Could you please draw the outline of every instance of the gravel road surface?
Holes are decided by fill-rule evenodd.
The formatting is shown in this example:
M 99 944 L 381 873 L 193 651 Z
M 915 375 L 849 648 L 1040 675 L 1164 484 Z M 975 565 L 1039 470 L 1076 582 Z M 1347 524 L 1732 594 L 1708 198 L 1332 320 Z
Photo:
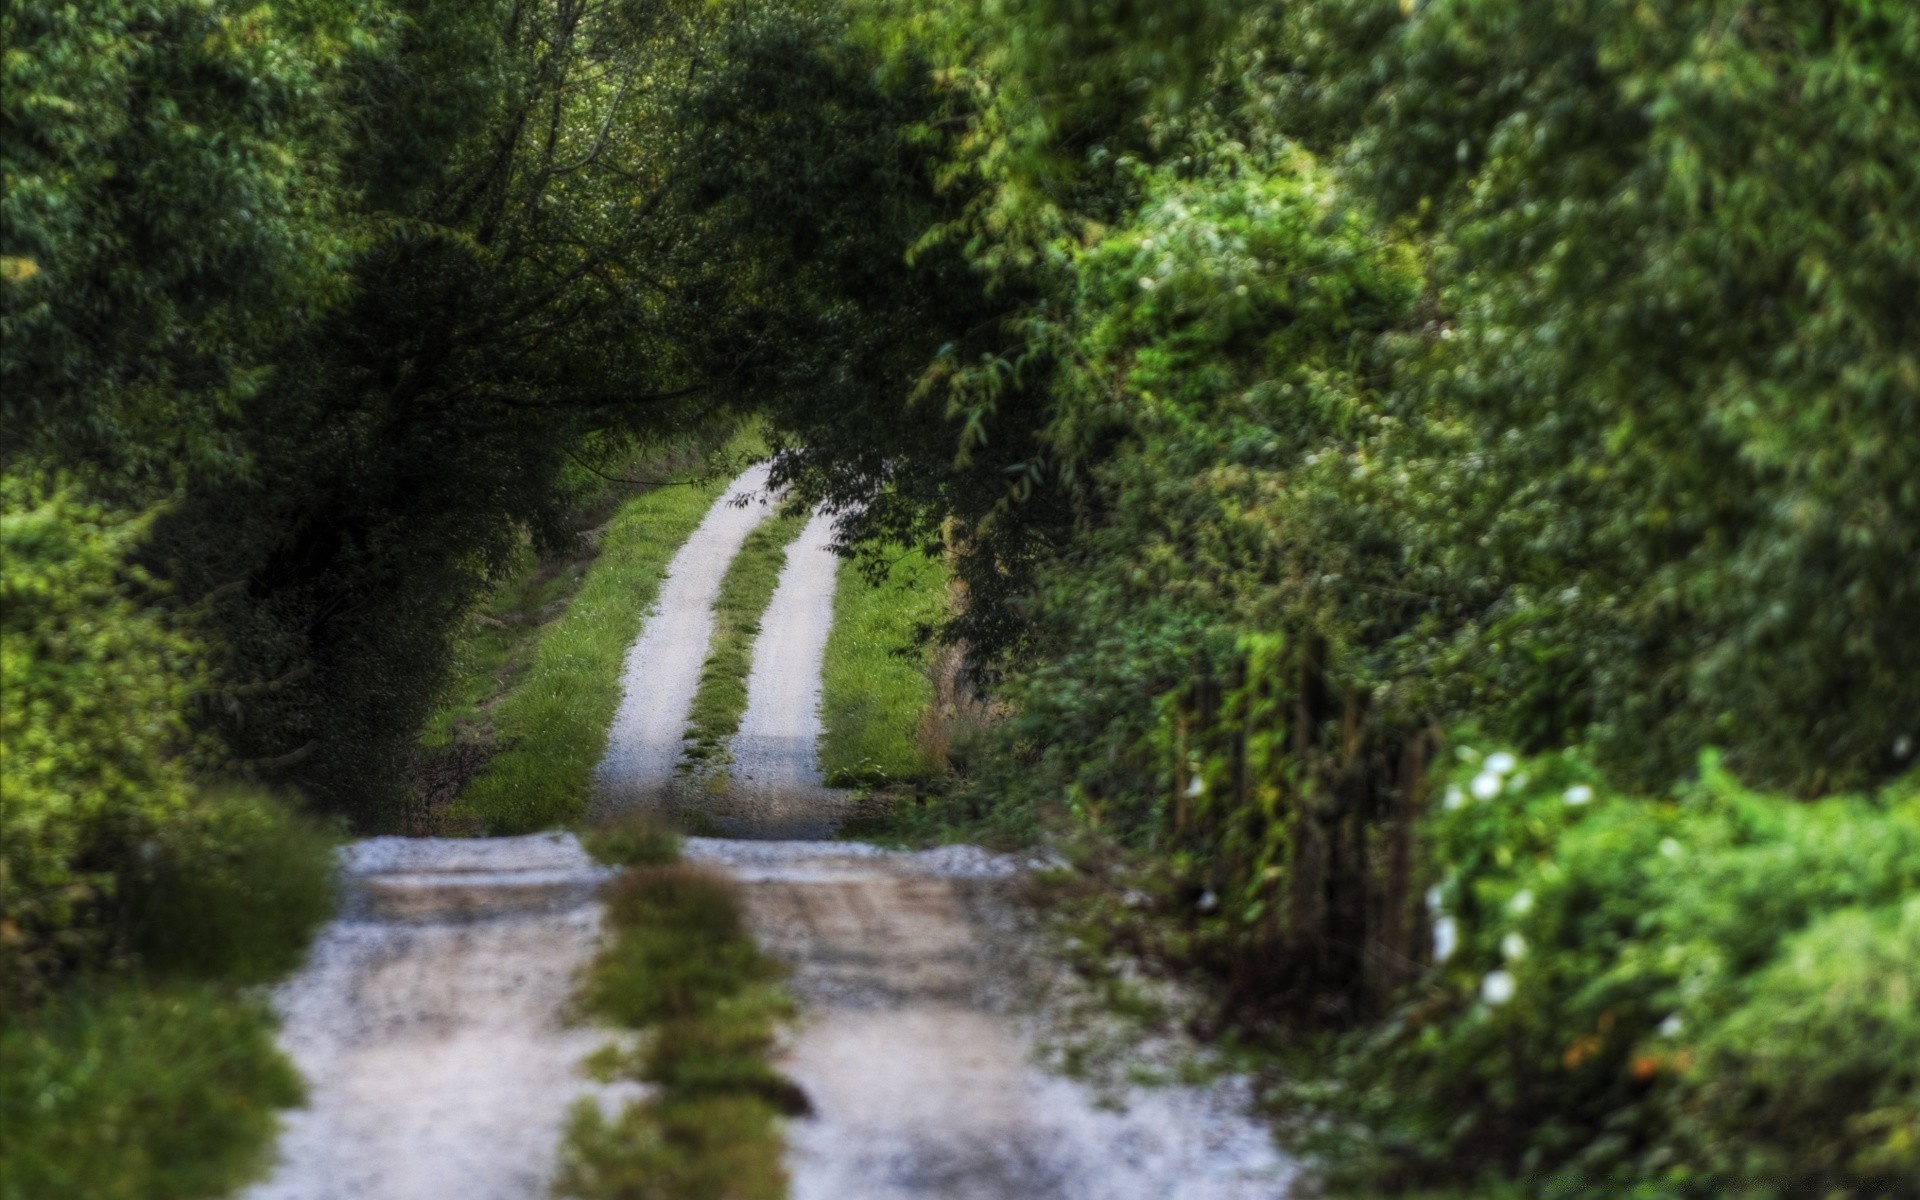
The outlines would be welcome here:
M 576 974 L 595 946 L 601 921 L 597 893 L 608 872 L 590 861 L 570 834 L 498 839 L 369 839 L 343 849 L 343 912 L 324 928 L 304 969 L 275 992 L 283 1046 L 308 1082 L 310 1107 L 287 1114 L 273 1176 L 243 1194 L 246 1200 L 536 1200 L 547 1195 L 562 1121 L 576 1099 L 591 1095 L 610 1106 L 639 1090 L 590 1084 L 577 1071 L 581 1058 L 610 1040 L 608 1032 L 565 1023 Z
M 702 822 L 735 837 L 688 839 L 686 857 L 729 875 L 741 887 L 756 937 L 791 965 L 802 1012 L 780 1064 L 810 1095 L 817 1113 L 788 1126 L 794 1200 L 1276 1200 L 1296 1173 L 1245 1109 L 1239 1086 L 1132 1088 L 1120 1099 L 1039 1069 L 1034 1014 L 1021 1015 L 1017 964 L 1037 955 L 1006 894 L 1025 863 L 960 846 L 908 854 L 829 840 L 847 802 L 819 782 L 820 674 L 837 573 L 820 517 L 793 544 L 757 642 L 730 793 L 696 796 L 676 787 L 675 765 L 712 630 L 712 605 L 727 564 L 768 509 L 721 501 L 673 560 L 656 609 L 626 660 L 625 693 L 600 772 L 600 813 L 636 806 L 703 807 Z M 548 1195 L 563 1118 L 581 1096 L 610 1108 L 640 1095 L 639 1087 L 589 1084 L 579 1063 L 614 1035 L 566 1021 L 574 983 L 600 936 L 599 888 L 607 876 L 567 834 L 496 839 L 367 839 L 343 850 L 344 902 L 301 972 L 275 991 L 283 1044 L 308 1080 L 311 1106 L 288 1116 L 273 1177 L 243 1194 L 246 1200 L 541 1200 Z M 736 479 L 732 493 L 765 492 L 763 467 Z
M 737 842 L 690 838 L 685 857 L 725 871 L 741 886 L 756 938 L 790 965 L 803 1015 L 778 1066 L 808 1093 L 817 1114 L 788 1126 L 793 1200 L 1274 1200 L 1287 1194 L 1298 1170 L 1247 1112 L 1246 1086 L 1232 1078 L 1204 1086 L 1127 1087 L 1118 1095 L 1043 1071 L 1034 1058 L 1043 1016 L 1026 1010 L 1025 977 L 1037 950 L 1012 914 L 1009 884 L 1027 864 L 960 846 L 908 854 L 836 842 Z
M 741 474 L 672 559 L 656 603 L 624 663 L 622 700 L 610 730 L 606 754 L 597 773 L 596 811 L 671 805 L 684 736 L 713 631 L 713 609 L 725 572 L 750 533 L 774 511 L 766 500 L 768 469 L 763 464 Z

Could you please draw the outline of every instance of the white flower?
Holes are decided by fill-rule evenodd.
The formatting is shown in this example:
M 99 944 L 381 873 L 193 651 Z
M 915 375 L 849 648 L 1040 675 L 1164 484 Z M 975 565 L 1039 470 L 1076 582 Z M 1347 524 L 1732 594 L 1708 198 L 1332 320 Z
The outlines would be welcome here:
M 1426 890 L 1426 902 L 1428 910 L 1437 914 L 1443 910 L 1443 904 L 1444 890 L 1442 885 L 1436 884 Z
M 1150 277 L 1143 276 L 1139 279 L 1138 284 L 1142 290 L 1151 291 L 1156 285 L 1156 281 Z
M 1189 798 L 1197 798 L 1205 793 L 1206 787 L 1204 780 L 1201 776 L 1196 774 L 1191 778 L 1184 794 Z
M 1203 914 L 1209 914 L 1217 910 L 1219 906 L 1219 898 L 1213 890 L 1207 889 L 1199 898 L 1196 904 L 1197 910 Z
M 1443 963 L 1449 960 L 1457 948 L 1458 942 L 1458 924 L 1454 917 L 1442 916 L 1435 920 L 1433 925 L 1434 955 L 1435 961 Z
M 1505 775 L 1513 771 L 1516 765 L 1516 759 L 1511 753 L 1504 751 L 1497 751 L 1486 758 L 1485 769 L 1498 775 Z
M 1668 837 L 1661 840 L 1658 849 L 1661 854 L 1670 859 L 1678 859 L 1681 854 L 1681 846 L 1675 839 Z
M 1517 916 L 1525 916 L 1531 911 L 1534 905 L 1534 896 L 1530 889 L 1522 889 L 1511 898 L 1508 905 L 1509 912 Z
M 1502 786 L 1501 776 L 1490 771 L 1483 771 L 1470 782 L 1470 791 L 1475 798 L 1481 800 L 1490 800 L 1498 795 Z
M 1511 1000 L 1516 990 L 1516 981 L 1510 973 L 1504 970 L 1494 970 L 1484 977 L 1481 990 L 1481 997 L 1487 1004 L 1497 1006 Z
M 1443 806 L 1448 810 L 1458 810 L 1464 803 L 1465 797 L 1461 788 L 1456 784 L 1449 784 L 1445 790 L 1443 798 Z
M 1589 803 L 1593 797 L 1593 790 L 1590 786 L 1583 784 L 1576 784 L 1566 789 L 1563 798 L 1566 804 L 1578 806 Z
M 1684 1022 L 1678 1014 L 1672 1014 L 1663 1020 L 1658 1027 L 1658 1032 L 1662 1037 L 1671 1038 L 1678 1036 L 1684 1028 Z
M 1503 956 L 1509 960 L 1517 960 L 1523 958 L 1527 951 L 1527 944 L 1523 936 L 1516 932 L 1510 932 L 1503 937 L 1501 944 Z
M 1894 742 L 1892 748 L 1893 756 L 1899 760 L 1903 760 L 1911 754 L 1913 747 L 1913 742 L 1911 737 L 1907 735 L 1900 735 Z

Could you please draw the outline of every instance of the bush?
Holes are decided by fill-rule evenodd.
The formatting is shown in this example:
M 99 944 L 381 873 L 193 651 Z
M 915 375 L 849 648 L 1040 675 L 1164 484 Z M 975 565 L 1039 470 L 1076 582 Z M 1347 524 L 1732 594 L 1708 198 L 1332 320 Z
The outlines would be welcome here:
M 1575 756 L 1519 761 L 1507 753 L 1471 758 L 1447 788 L 1432 833 L 1438 882 L 1430 894 L 1437 966 L 1394 1019 L 1354 1048 L 1338 1073 L 1366 1084 L 1352 1099 L 1377 1132 L 1349 1165 L 1387 1183 L 1459 1176 L 1492 1161 L 1533 1180 L 1543 1196 L 1597 1197 L 1645 1193 L 1708 1197 L 1882 1196 L 1917 1178 L 1920 1144 L 1910 1137 L 1920 1097 L 1920 1010 L 1914 1005 L 1916 893 L 1920 888 L 1920 780 L 1908 779 L 1878 797 L 1836 797 L 1808 804 L 1743 790 L 1707 755 L 1696 780 L 1663 802 L 1611 794 Z
M 272 1044 L 272 1018 L 264 1004 L 207 984 L 180 984 L 157 988 L 99 982 L 67 990 L 31 1016 L 8 1019 L 0 1038 L 0 1200 L 83 1197 L 93 1200 L 187 1200 L 227 1193 L 269 1164 L 277 1109 L 303 1100 L 299 1076 Z
M 0 786 L 6 801 L 0 810 L 0 984 L 10 995 L 36 991 L 68 967 L 97 957 L 106 949 L 118 867 L 131 846 L 182 818 L 193 801 L 179 756 L 189 739 L 183 717 L 199 666 L 194 646 L 136 598 L 149 586 L 143 574 L 124 565 L 128 550 L 147 527 L 147 518 L 109 511 L 82 498 L 72 486 L 0 475 Z
M 335 881 L 331 836 L 325 829 L 257 793 L 234 789 L 216 792 L 197 803 L 188 818 L 161 831 L 147 844 L 153 854 L 128 873 L 120 906 L 132 949 L 144 967 L 160 972 L 240 983 L 267 982 L 297 966 L 313 932 L 333 909 Z

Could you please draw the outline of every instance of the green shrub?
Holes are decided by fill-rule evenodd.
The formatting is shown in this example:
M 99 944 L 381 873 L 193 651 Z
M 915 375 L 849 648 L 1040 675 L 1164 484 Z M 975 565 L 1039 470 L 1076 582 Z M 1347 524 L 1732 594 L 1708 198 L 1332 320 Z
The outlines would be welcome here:
M 1395 1183 L 1469 1174 L 1491 1160 L 1531 1180 L 1542 1195 L 1597 1198 L 1638 1193 L 1709 1197 L 1878 1196 L 1920 1171 L 1920 1143 L 1910 1138 L 1919 1090 L 1913 894 L 1920 889 L 1920 780 L 1907 780 L 1878 797 L 1836 797 L 1808 804 L 1742 789 L 1707 755 L 1696 780 L 1663 802 L 1612 794 L 1577 757 L 1474 756 L 1446 787 L 1433 827 L 1435 968 L 1396 1017 L 1354 1047 L 1338 1073 L 1358 1085 L 1347 1100 L 1375 1131 L 1355 1160 L 1358 1175 Z
M 648 1034 L 638 1055 L 610 1047 L 600 1056 L 603 1069 L 634 1074 L 657 1089 L 610 1120 L 592 1103 L 578 1105 L 566 1130 L 555 1194 L 575 1200 L 779 1200 L 787 1194 L 778 1116 L 808 1112 L 806 1096 L 770 1067 L 774 1022 L 792 1014 L 774 963 L 762 954 L 745 930 L 738 901 L 725 878 L 683 864 L 656 863 L 628 868 L 611 889 L 606 909 L 612 934 L 591 968 L 582 997 L 587 1011 Z
M 0 1029 L 0 1199 L 9 1200 L 85 1197 L 89 1200 L 194 1200 L 227 1193 L 269 1165 L 279 1109 L 302 1101 L 299 1076 L 273 1045 L 271 1015 L 258 998 L 237 998 L 228 990 L 200 983 L 150 987 L 141 984 L 97 982 L 67 989 L 31 1015 L 11 1016 Z
M 778 974 L 745 933 L 738 904 L 726 880 L 695 868 L 676 864 L 629 869 L 614 885 L 607 898 L 608 917 L 617 931 L 590 977 L 585 1000 L 590 1010 L 636 1028 L 660 1021 L 696 1016 L 750 984 L 770 981 Z
M 1893 1196 L 1920 1186 L 1920 895 L 1897 904 L 1841 909 L 1820 917 L 1786 941 L 1771 962 L 1754 975 L 1735 1006 L 1700 1036 L 1686 1082 L 1689 1095 L 1678 1110 L 1677 1133 L 1696 1158 L 1723 1165 L 1721 1177 L 1813 1181 L 1818 1193 Z
M 297 965 L 315 929 L 332 911 L 335 888 L 332 836 L 324 829 L 260 794 L 226 789 L 201 800 L 186 819 L 158 833 L 143 848 L 153 848 L 152 858 L 129 870 L 120 907 L 129 932 L 129 944 L 144 966 L 157 972 L 239 983 L 268 982 Z
M 589 1102 L 577 1107 L 566 1130 L 566 1147 L 554 1194 L 574 1200 L 781 1200 L 787 1193 L 782 1144 L 772 1107 L 750 1094 L 723 1094 L 672 1101 L 649 1101 L 631 1106 L 611 1121 Z
M 0 475 L 0 792 L 0 991 L 31 992 L 70 966 L 96 958 L 106 950 L 117 872 L 130 848 L 186 816 L 193 800 L 180 757 L 189 742 L 184 716 L 200 667 L 195 647 L 140 599 L 147 579 L 125 561 L 149 519 L 110 511 L 81 497 L 74 486 Z
M 873 787 L 924 779 L 938 772 L 926 742 L 934 695 L 924 637 L 946 614 L 946 573 L 940 561 L 918 552 L 894 550 L 887 560 L 885 574 L 875 578 L 862 562 L 842 562 L 834 599 L 834 620 L 826 647 L 822 678 L 822 733 L 819 757 L 827 785 L 838 787 Z

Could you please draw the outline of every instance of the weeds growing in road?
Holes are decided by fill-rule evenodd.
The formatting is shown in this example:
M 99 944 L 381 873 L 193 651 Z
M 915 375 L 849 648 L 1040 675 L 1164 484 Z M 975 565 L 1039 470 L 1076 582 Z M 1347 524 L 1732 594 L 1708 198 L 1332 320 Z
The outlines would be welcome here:
M 659 590 L 668 562 L 731 481 L 724 472 L 693 484 L 661 487 L 630 500 L 616 513 L 603 536 L 600 553 L 564 614 L 542 632 L 530 667 L 493 711 L 495 736 L 502 749 L 448 810 L 450 820 L 471 819 L 491 835 L 545 829 L 580 817 L 621 693 L 621 664 Z M 724 457 L 734 461 L 764 449 L 758 431 L 751 428 L 736 435 L 725 448 Z
M 774 1025 L 791 1013 L 777 965 L 760 952 L 744 928 L 737 898 L 723 878 L 684 864 L 658 861 L 660 848 L 672 844 L 671 835 L 636 825 L 603 835 L 596 853 L 612 857 L 637 849 L 643 865 L 631 866 L 610 891 L 606 915 L 614 933 L 589 973 L 582 1001 L 588 1012 L 649 1034 L 636 1054 L 605 1053 L 599 1065 L 606 1073 L 627 1074 L 654 1085 L 658 1092 L 609 1121 L 593 1103 L 582 1102 L 569 1120 L 556 1194 L 574 1200 L 607 1200 L 643 1196 L 651 1200 L 777 1200 L 787 1194 L 778 1117 L 807 1112 L 805 1095 L 769 1066 Z
M 639 814 L 628 813 L 596 824 L 582 835 L 584 848 L 595 860 L 608 865 L 625 866 L 673 863 L 680 857 L 681 839 L 675 832 Z
M 785 514 L 760 525 L 748 537 L 725 574 L 714 608 L 714 631 L 691 713 L 684 756 L 689 765 L 710 770 L 724 767 L 727 761 L 727 744 L 737 730 L 748 701 L 747 686 L 757 636 L 786 559 L 787 549 L 807 523 L 806 514 Z

